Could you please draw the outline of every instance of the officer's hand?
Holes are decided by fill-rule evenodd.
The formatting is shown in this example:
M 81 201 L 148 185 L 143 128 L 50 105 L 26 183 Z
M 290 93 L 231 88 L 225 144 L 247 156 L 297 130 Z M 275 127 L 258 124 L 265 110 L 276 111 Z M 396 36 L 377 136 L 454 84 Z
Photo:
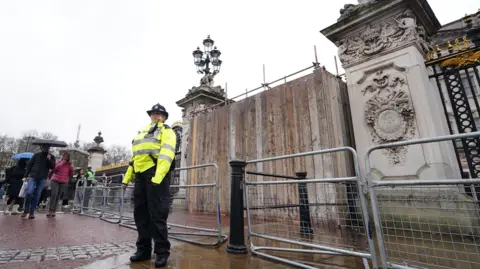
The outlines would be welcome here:
M 128 186 L 128 184 L 122 183 L 122 187 L 124 191 Z

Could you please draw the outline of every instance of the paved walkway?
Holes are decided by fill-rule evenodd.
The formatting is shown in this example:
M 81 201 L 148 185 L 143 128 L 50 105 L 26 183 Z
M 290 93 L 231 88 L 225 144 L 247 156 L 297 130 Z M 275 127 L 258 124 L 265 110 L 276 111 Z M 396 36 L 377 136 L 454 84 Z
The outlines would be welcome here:
M 135 250 L 136 231 L 103 221 L 99 219 L 71 214 L 57 214 L 56 219 L 47 219 L 44 214 L 37 214 L 36 219 L 32 220 L 23 220 L 18 216 L 8 216 L 0 215 L 0 269 L 6 268 L 35 269 L 56 269 L 75 268 L 92 269 L 103 268 L 107 269 L 144 268 L 151 268 L 151 261 L 138 264 L 130 264 L 129 258 Z M 201 247 L 171 239 L 172 247 L 172 254 L 169 260 L 168 268 L 188 269 L 193 268 L 226 268 L 230 269 L 257 268 L 271 269 L 276 268 L 291 268 L 287 266 L 248 255 L 235 255 L 227 254 L 225 250 L 227 243 L 218 248 Z M 362 268 L 358 260 L 349 260 L 342 257 L 333 257 L 329 256 L 315 261 L 318 268 Z

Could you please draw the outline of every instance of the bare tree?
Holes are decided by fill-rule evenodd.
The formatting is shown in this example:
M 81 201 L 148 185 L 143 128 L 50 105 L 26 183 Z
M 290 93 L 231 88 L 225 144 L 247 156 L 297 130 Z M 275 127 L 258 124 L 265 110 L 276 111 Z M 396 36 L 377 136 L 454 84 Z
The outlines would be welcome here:
M 131 152 L 130 151 L 127 147 L 118 145 L 111 145 L 113 146 L 107 148 L 107 151 L 104 156 L 103 163 L 104 166 L 109 165 L 117 164 L 122 162 L 126 162 L 130 160 L 131 156 Z
M 34 152 L 38 150 L 38 146 L 34 145 L 32 145 L 32 142 L 37 138 L 39 138 L 39 134 L 38 131 L 34 130 L 30 130 L 28 131 L 27 131 L 22 134 L 22 138 L 18 140 L 18 147 L 17 151 L 20 152 Z
M 8 135 L 4 135 L 0 136 L 0 169 L 4 168 L 12 164 L 11 156 L 17 153 L 18 151 L 18 142 L 15 138 L 7 136 Z
M 59 137 L 54 134 L 50 132 L 44 132 L 39 135 L 39 138 L 44 139 L 53 140 L 57 140 L 58 138 Z
M 87 151 L 93 147 L 95 147 L 97 144 L 94 142 L 82 142 L 80 148 L 81 150 L 86 151 Z

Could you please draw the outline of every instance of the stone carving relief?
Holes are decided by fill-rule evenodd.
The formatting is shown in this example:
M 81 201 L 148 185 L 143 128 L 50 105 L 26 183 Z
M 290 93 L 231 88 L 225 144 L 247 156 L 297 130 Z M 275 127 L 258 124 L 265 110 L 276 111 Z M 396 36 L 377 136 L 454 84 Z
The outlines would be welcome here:
M 340 17 L 336 20 L 339 21 L 345 19 L 355 14 L 357 14 L 364 10 L 370 6 L 382 1 L 383 0 L 372 0 L 370 1 L 362 1 L 366 3 L 354 4 L 346 4 L 345 3 L 344 8 L 340 9 Z
M 423 26 L 418 26 L 416 22 L 416 18 L 411 10 L 407 10 L 397 16 L 374 26 L 368 24 L 365 30 L 356 36 L 346 38 L 337 42 L 338 52 L 339 58 L 342 64 L 350 64 L 362 59 L 369 57 L 388 49 L 398 47 L 404 44 L 417 41 L 426 54 L 432 47 L 429 43 L 429 39 Z
M 407 81 L 403 76 L 403 74 L 394 69 L 389 70 L 385 65 L 383 69 L 373 71 L 373 75 L 369 74 L 372 78 L 367 85 L 362 87 L 362 94 L 369 97 L 365 104 L 365 122 L 372 138 L 372 142 L 376 144 L 381 144 L 411 139 L 415 134 L 416 129 L 414 121 L 415 115 L 412 103 L 407 88 Z M 392 164 L 398 164 L 404 161 L 407 151 L 407 147 L 386 148 L 383 152 Z M 361 85 L 366 81 L 365 77 L 357 83 Z
M 183 109 L 182 112 L 182 118 L 185 120 L 189 120 L 199 115 L 204 114 L 211 112 L 220 106 L 215 105 L 211 105 L 209 106 L 204 104 L 200 104 L 198 105 L 189 109 Z

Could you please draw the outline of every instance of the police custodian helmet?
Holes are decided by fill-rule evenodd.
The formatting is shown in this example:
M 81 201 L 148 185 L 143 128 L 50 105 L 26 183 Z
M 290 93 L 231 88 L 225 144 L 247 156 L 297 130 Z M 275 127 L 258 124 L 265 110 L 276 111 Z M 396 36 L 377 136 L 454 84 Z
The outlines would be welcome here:
M 150 117 L 152 113 L 155 112 L 163 114 L 166 118 L 167 120 L 169 115 L 164 106 L 163 106 L 158 103 L 153 106 L 152 106 L 151 110 L 148 110 L 147 113 Z

